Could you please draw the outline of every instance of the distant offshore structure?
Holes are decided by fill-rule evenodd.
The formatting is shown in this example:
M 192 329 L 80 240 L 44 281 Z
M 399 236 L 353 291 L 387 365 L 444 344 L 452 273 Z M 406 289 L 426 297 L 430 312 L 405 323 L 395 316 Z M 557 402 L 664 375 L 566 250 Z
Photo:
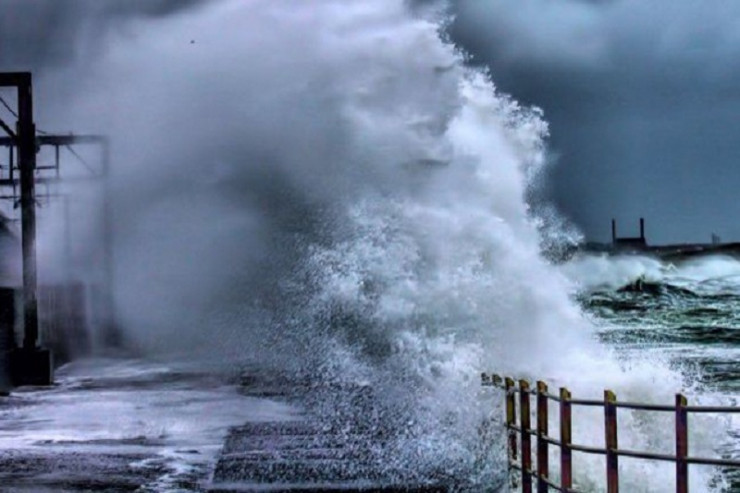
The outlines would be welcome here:
M 645 222 L 644 218 L 640 218 L 640 237 L 625 237 L 619 238 L 617 235 L 617 227 L 616 220 L 612 219 L 611 223 L 612 239 L 612 244 L 611 246 L 613 250 L 622 251 L 644 251 L 649 248 L 646 241 L 645 234 Z
M 660 245 L 649 245 L 646 238 L 645 229 L 645 218 L 639 218 L 640 235 L 636 237 L 619 237 L 617 233 L 617 224 L 614 218 L 611 222 L 611 243 L 588 242 L 580 246 L 578 250 L 592 253 L 597 252 L 611 254 L 631 254 L 654 255 L 662 258 L 679 257 L 687 257 L 717 254 L 736 256 L 740 257 L 740 242 L 723 243 L 718 235 L 712 234 L 710 243 L 695 243 Z

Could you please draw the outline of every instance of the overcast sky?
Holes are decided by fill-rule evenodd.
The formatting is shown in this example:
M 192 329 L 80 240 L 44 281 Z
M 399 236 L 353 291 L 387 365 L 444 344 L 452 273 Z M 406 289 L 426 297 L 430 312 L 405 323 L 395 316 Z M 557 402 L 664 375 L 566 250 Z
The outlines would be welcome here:
M 101 34 L 113 24 L 125 18 L 165 16 L 203 1 L 201 0 L 15 0 L 0 0 L 0 69 L 4 71 L 19 70 L 44 70 L 67 66 L 91 59 L 91 55 L 100 47 L 98 41 Z
M 554 201 L 591 239 L 608 240 L 611 218 L 616 216 L 623 234 L 636 234 L 638 217 L 646 217 L 649 240 L 655 243 L 708 240 L 712 232 L 727 240 L 740 241 L 740 203 L 737 199 L 740 182 L 740 2 L 733 0 L 453 0 L 456 19 L 449 28 L 453 39 L 473 55 L 472 62 L 489 66 L 496 86 L 525 103 L 542 107 L 550 124 L 552 165 L 547 183 Z M 72 67 L 94 57 L 97 36 L 121 17 L 165 15 L 193 5 L 197 0 L 62 1 L 54 0 L 0 0 L 0 70 L 34 69 L 42 72 L 50 67 Z M 61 94 L 72 88 L 58 87 Z
M 542 107 L 551 126 L 551 147 L 555 161 L 548 184 L 560 208 L 580 226 L 590 239 L 609 239 L 611 217 L 615 215 L 624 234 L 636 233 L 638 217 L 646 216 L 649 242 L 708 241 L 713 231 L 726 240 L 740 241 L 740 30 L 740 2 L 729 0 L 624 0 L 602 1 L 570 0 L 456 0 L 457 19 L 450 28 L 454 39 L 474 55 L 474 62 L 489 65 L 497 86 L 523 102 Z

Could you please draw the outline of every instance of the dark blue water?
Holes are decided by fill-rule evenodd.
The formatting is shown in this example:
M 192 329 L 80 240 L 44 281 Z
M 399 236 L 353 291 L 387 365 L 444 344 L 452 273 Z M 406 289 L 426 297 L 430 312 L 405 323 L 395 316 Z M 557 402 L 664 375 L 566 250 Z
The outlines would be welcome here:
M 576 299 L 599 328 L 598 336 L 606 344 L 615 348 L 624 359 L 659 358 L 667 360 L 670 366 L 683 374 L 688 384 L 705 393 L 720 396 L 726 405 L 740 405 L 740 274 L 740 261 L 730 257 L 713 257 L 670 261 L 644 257 L 592 257 L 577 258 L 565 267 L 567 274 L 581 285 Z M 717 455 L 725 458 L 740 459 L 739 419 L 735 415 L 730 419 L 725 442 L 717 445 Z M 740 491 L 740 470 L 725 470 L 731 479 L 730 491 Z

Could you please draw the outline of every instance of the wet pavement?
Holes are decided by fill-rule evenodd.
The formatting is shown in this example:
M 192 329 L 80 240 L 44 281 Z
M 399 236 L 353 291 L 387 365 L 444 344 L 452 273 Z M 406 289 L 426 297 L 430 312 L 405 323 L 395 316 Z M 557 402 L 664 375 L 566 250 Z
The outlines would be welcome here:
M 59 369 L 54 387 L 23 387 L 0 399 L 0 492 L 70 492 L 93 491 L 120 492 L 293 492 L 341 491 L 350 492 L 446 492 L 433 481 L 410 482 L 385 464 L 383 438 L 349 422 L 346 416 L 333 416 L 329 422 L 313 419 L 295 403 L 307 398 L 289 382 L 197 371 L 184 367 L 132 359 L 97 359 L 76 362 Z M 349 416 L 358 416 L 350 408 Z
M 223 375 L 190 371 L 186 368 L 129 359 L 125 360 L 98 359 L 77 362 L 63 368 L 57 373 L 55 386 L 44 388 L 23 387 L 0 399 L 0 492 L 87 491 L 207 491 L 212 477 L 213 468 L 230 428 L 250 423 L 296 419 L 296 410 L 287 404 L 268 399 L 243 395 L 236 384 Z

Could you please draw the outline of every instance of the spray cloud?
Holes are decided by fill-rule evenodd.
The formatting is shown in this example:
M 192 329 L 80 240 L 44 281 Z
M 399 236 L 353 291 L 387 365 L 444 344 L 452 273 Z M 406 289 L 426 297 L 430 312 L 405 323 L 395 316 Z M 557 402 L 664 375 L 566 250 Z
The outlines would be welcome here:
M 538 231 L 525 199 L 531 180 L 544 164 L 547 129 L 541 114 L 497 93 L 488 77 L 464 65 L 462 56 L 439 36 L 439 14 L 410 11 L 402 0 L 311 1 L 256 0 L 219 2 L 157 20 L 129 20 L 103 35 L 96 58 L 74 75 L 81 85 L 71 98 L 53 102 L 49 120 L 57 127 L 109 133 L 113 141 L 112 198 L 114 204 L 117 308 L 129 340 L 150 353 L 252 363 L 300 373 L 315 381 L 371 386 L 379 397 L 377 415 L 398 437 L 396 465 L 421 472 L 449 470 L 472 475 L 479 423 L 485 416 L 477 393 L 481 368 L 568 383 L 575 391 L 630 385 L 644 391 L 640 375 L 627 377 L 612 357 L 592 339 L 592 329 L 569 298 L 570 281 L 540 257 Z M 43 83 L 67 85 L 71 74 L 64 70 L 49 74 Z M 680 384 L 673 373 L 665 372 L 666 389 Z

